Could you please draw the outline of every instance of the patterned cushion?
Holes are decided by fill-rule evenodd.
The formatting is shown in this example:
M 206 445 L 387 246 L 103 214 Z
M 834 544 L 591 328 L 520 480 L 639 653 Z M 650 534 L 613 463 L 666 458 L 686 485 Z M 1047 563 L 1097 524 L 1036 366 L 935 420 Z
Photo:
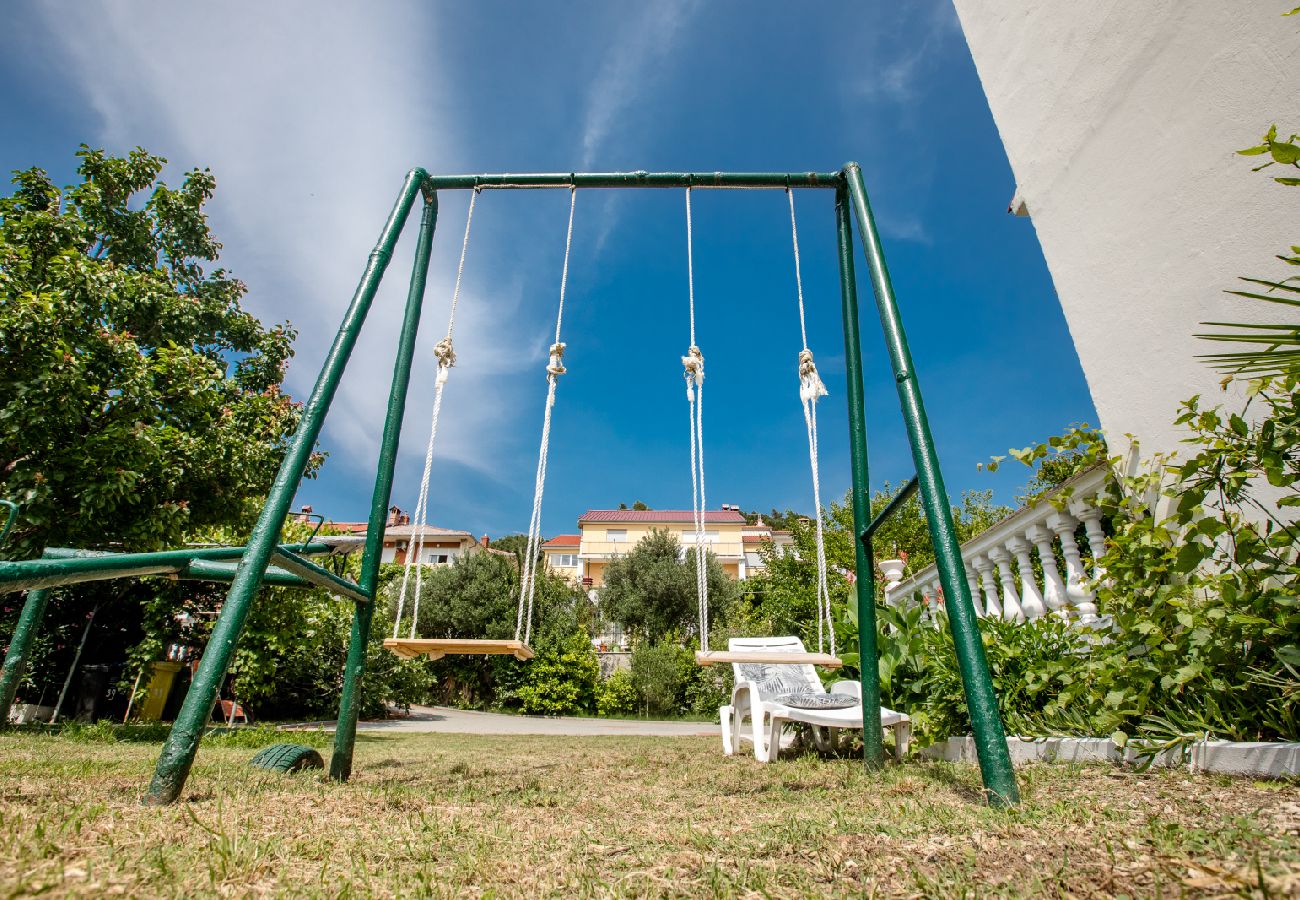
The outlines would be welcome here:
M 761 698 L 770 699 L 786 694 L 814 692 L 821 693 L 821 686 L 810 666 L 803 664 L 744 663 L 739 665 L 741 678 L 755 683 Z
M 832 692 L 828 693 L 809 691 L 802 691 L 783 695 L 776 698 L 778 702 L 790 708 L 816 710 L 828 710 L 849 708 L 858 705 L 858 699 L 852 695 Z

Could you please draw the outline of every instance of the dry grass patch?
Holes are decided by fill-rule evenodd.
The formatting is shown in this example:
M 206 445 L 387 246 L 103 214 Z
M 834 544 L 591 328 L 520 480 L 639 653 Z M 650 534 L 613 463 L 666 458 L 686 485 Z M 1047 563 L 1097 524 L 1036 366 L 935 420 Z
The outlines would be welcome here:
M 1020 770 L 1024 805 L 1002 812 L 984 807 L 975 769 L 919 761 L 868 776 L 857 761 L 803 757 L 764 767 L 749 759 L 723 758 L 714 739 L 417 735 L 362 737 L 351 784 L 328 784 L 317 773 L 283 777 L 249 768 L 249 748 L 204 747 L 181 803 L 163 810 L 138 804 L 159 745 L 76 742 L 61 737 L 11 734 L 0 739 L 0 894 L 52 893 L 374 895 L 913 895 L 1282 895 L 1300 893 L 1300 786 L 1166 772 L 1141 774 L 1103 766 L 1036 765 Z

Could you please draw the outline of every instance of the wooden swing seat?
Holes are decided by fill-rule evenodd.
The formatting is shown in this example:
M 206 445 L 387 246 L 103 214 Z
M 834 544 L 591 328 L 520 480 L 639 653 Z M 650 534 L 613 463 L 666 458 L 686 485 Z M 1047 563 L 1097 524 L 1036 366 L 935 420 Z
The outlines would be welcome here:
M 834 670 L 843 666 L 842 659 L 829 654 L 805 652 L 758 651 L 696 651 L 695 662 L 702 667 L 717 664 L 747 663 L 789 665 L 812 665 Z
M 384 640 L 384 646 L 398 656 L 404 658 L 413 658 L 424 656 L 436 660 L 448 655 L 512 655 L 521 660 L 533 659 L 534 651 L 524 642 L 519 640 L 390 638 Z

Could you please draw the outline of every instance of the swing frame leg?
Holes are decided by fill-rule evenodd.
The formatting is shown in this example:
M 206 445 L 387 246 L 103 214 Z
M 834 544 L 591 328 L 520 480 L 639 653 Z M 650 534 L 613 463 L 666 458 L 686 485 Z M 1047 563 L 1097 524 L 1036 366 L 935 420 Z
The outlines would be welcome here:
M 144 803 L 159 806 L 175 801 L 183 789 L 254 598 L 262 582 L 297 489 L 317 443 L 330 406 L 394 248 L 416 198 L 423 190 L 427 204 L 430 198 L 427 173 L 418 167 L 410 172 L 377 242 L 302 414 L 291 445 L 280 468 L 242 556 L 241 561 L 181 709 L 160 754 Z
M 425 199 L 389 399 L 367 529 L 367 537 L 358 585 L 373 601 L 369 603 L 356 603 L 335 734 L 334 750 L 330 765 L 330 779 L 346 782 L 351 773 L 358 715 L 359 692 L 374 615 L 379 570 L 402 425 L 438 211 L 437 194 L 429 191 Z
M 36 589 L 28 591 L 18 622 L 10 641 L 0 673 L 0 730 L 8 726 L 11 708 L 26 668 L 27 659 L 48 604 L 49 589 Z
M 846 342 L 849 329 L 849 300 L 851 273 L 843 268 L 846 199 L 850 200 L 862 239 L 883 333 L 890 357 L 945 600 L 988 801 L 993 806 L 1015 806 L 1020 800 L 995 692 L 965 574 L 951 508 L 879 236 L 858 164 L 851 161 L 843 167 L 844 185 L 837 194 L 841 236 L 841 274 L 844 281 Z M 863 605 L 863 584 L 874 581 L 874 569 L 870 562 L 869 520 L 859 517 L 858 450 L 863 457 L 862 474 L 865 480 L 865 432 L 860 440 L 854 429 L 854 511 L 858 542 L 859 610 Z M 874 607 L 872 603 L 869 642 L 866 633 L 868 619 L 858 619 L 863 633 L 863 671 L 870 665 L 873 675 L 863 678 L 863 710 L 874 719 L 877 704 L 867 696 L 868 679 L 879 693 L 876 654 L 866 655 L 868 642 L 874 652 L 875 630 Z M 865 568 L 860 564 L 865 553 L 869 562 Z M 847 355 L 852 361 L 859 351 L 855 350 Z

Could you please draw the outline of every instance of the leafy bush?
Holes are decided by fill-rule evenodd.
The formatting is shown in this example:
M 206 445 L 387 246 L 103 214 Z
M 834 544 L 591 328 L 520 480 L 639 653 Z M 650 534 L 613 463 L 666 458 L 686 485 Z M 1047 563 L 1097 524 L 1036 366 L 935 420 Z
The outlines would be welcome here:
M 613 560 L 606 570 L 601 595 L 602 608 L 608 619 L 621 625 L 630 633 L 661 640 L 670 633 L 690 633 L 696 626 L 697 593 L 694 548 L 683 554 L 675 536 L 666 531 L 654 530 L 634 546 L 630 552 Z M 707 573 L 711 615 L 723 622 L 738 593 L 737 583 L 728 578 L 712 553 L 707 553 Z
M 597 693 L 597 712 L 601 717 L 622 717 L 635 713 L 637 706 L 638 696 L 632 673 L 627 670 L 618 670 L 613 673 L 599 685 Z
M 596 710 L 600 680 L 599 664 L 586 631 L 577 630 L 562 638 L 549 638 L 538 643 L 537 656 L 527 665 L 524 683 L 514 692 L 524 713 L 536 715 L 568 715 Z
M 677 713 L 681 707 L 684 688 L 695 667 L 690 652 L 678 644 L 668 641 L 657 644 L 644 643 L 634 650 L 631 661 L 631 676 L 644 714 L 660 716 Z

